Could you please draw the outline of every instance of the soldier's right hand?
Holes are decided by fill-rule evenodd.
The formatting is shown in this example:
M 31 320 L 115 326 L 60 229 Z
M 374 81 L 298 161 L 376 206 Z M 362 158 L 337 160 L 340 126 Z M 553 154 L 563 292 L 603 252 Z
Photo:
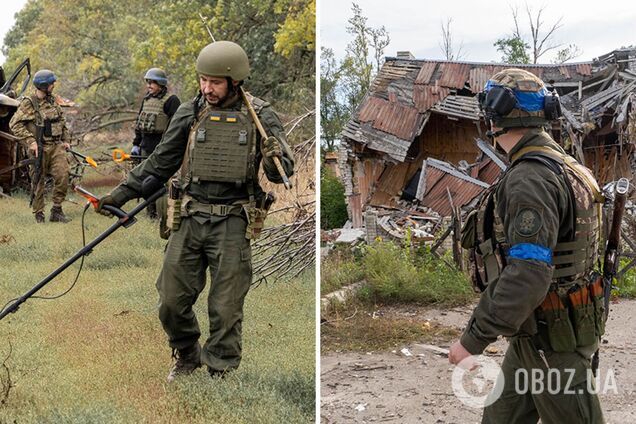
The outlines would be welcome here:
M 102 208 L 107 205 L 112 206 L 119 208 L 122 206 L 117 202 L 114 199 L 110 194 L 104 196 L 100 199 L 96 208 L 96 212 L 108 217 L 113 217 L 112 213 L 104 209 Z
M 32 151 L 35 157 L 38 157 L 38 147 L 36 142 L 34 140 L 29 146 L 29 150 Z

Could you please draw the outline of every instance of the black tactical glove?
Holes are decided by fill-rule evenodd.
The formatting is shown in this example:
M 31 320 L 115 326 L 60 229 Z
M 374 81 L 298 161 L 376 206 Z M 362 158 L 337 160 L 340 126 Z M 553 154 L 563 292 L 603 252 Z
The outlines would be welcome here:
M 115 201 L 113 197 L 109 194 L 104 196 L 99 200 L 99 202 L 95 212 L 97 212 L 103 215 L 108 217 L 112 217 L 113 215 L 112 213 L 102 208 L 107 205 L 113 206 L 119 209 L 122 205 Z
M 263 156 L 268 158 L 277 157 L 282 157 L 282 152 L 281 145 L 277 138 L 273 136 L 269 136 L 263 141 L 262 146 L 262 152 Z

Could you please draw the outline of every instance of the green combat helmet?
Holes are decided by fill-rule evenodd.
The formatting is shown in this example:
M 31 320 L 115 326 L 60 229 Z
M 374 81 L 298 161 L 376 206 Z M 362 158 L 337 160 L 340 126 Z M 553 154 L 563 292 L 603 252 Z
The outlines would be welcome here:
M 196 63 L 196 69 L 199 74 L 217 77 L 229 77 L 235 81 L 242 81 L 248 77 L 250 71 L 249 64 L 249 60 L 246 53 L 238 44 L 228 41 L 216 41 L 205 46 L 199 54 Z
M 557 119 L 562 115 L 558 95 L 554 92 L 548 91 L 543 81 L 533 74 L 525 70 L 514 68 L 509 68 L 497 73 L 488 80 L 484 89 L 479 95 L 479 105 L 486 119 L 492 121 L 496 127 L 504 128 L 525 127 L 544 127 L 551 121 Z
M 57 80 L 55 75 L 51 70 L 43 69 L 38 71 L 34 74 L 33 83 L 35 87 L 41 90 L 47 90 L 48 86 Z
M 149 68 L 143 78 L 147 81 L 154 81 L 161 86 L 166 87 L 168 82 L 167 75 L 162 69 L 158 68 Z

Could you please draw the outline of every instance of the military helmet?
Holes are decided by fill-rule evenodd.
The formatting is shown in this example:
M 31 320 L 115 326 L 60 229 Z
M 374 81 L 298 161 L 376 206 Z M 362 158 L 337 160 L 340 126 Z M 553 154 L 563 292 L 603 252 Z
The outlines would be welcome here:
M 167 86 L 168 81 L 166 72 L 159 68 L 149 68 L 143 78 L 148 81 L 149 80 L 155 81 L 161 86 Z
M 487 120 L 492 120 L 495 126 L 502 128 L 525 127 L 543 127 L 551 120 L 558 119 L 561 115 L 560 104 L 556 93 L 548 91 L 543 81 L 533 74 L 523 69 L 511 68 L 498 72 L 488 80 L 483 90 L 479 95 L 479 106 Z
M 48 86 L 57 80 L 55 75 L 51 70 L 43 69 L 38 71 L 34 74 L 33 83 L 35 87 L 41 90 L 47 90 Z
M 245 79 L 249 76 L 249 60 L 243 48 L 234 42 L 226 41 L 216 41 L 205 46 L 199 53 L 196 63 L 196 69 L 199 74 L 218 77 L 229 77 L 233 80 L 237 81 L 241 81 Z

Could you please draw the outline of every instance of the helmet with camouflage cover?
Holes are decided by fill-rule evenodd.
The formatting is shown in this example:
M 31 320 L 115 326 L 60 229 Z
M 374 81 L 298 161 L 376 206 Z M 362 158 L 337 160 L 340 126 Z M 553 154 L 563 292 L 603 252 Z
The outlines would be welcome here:
M 199 54 L 196 63 L 196 69 L 199 74 L 217 77 L 228 77 L 236 81 L 242 81 L 248 77 L 250 71 L 249 64 L 249 60 L 243 48 L 234 42 L 226 41 L 217 41 L 209 44 L 202 49 Z
M 41 90 L 47 90 L 48 86 L 55 82 L 57 78 L 53 72 L 47 69 L 43 69 L 38 71 L 34 74 L 33 83 L 35 87 Z
M 498 72 L 488 80 L 484 89 L 479 95 L 479 106 L 487 120 L 491 120 L 495 126 L 502 128 L 527 127 L 543 127 L 551 120 L 557 119 L 561 113 L 559 100 L 557 95 L 547 90 L 543 81 L 533 74 L 525 70 L 516 68 L 510 68 Z
M 167 86 L 168 81 L 166 72 L 159 68 L 149 68 L 143 78 L 147 81 L 155 81 L 159 85 L 164 87 Z

